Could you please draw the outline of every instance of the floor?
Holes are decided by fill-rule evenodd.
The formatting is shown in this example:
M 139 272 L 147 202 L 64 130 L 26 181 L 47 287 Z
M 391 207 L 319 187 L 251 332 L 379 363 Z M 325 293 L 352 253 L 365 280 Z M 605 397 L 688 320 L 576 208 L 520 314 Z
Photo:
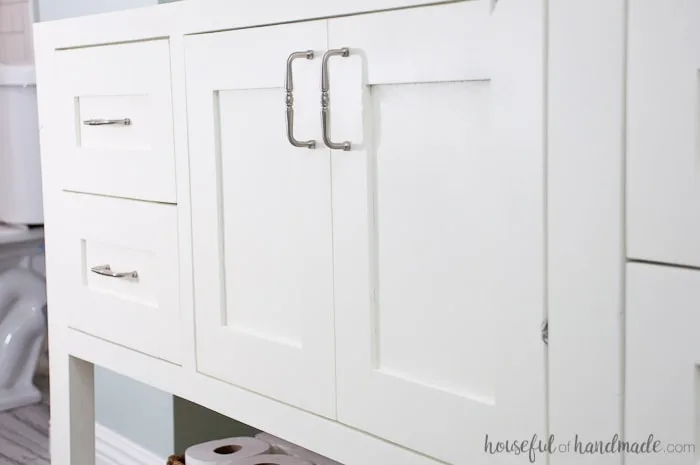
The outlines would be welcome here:
M 49 450 L 49 439 L 48 435 L 49 421 L 48 378 L 44 377 L 38 377 L 36 383 L 45 395 L 42 403 L 5 412 L 0 413 L 0 465 L 50 465 Z

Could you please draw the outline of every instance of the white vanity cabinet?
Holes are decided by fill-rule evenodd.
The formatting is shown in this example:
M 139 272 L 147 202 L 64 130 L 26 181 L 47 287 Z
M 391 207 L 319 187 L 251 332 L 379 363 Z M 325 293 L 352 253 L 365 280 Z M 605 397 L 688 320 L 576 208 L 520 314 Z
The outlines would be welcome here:
M 55 409 L 55 463 L 89 462 L 92 413 L 74 412 L 75 396 L 91 396 L 91 364 L 98 364 L 186 398 L 349 465 L 409 465 L 517 463 L 524 457 L 507 452 L 487 453 L 486 444 L 546 436 L 545 239 L 545 98 L 546 2 L 542 0 L 475 0 L 426 5 L 424 1 L 310 2 L 301 9 L 286 3 L 206 0 L 40 25 L 38 31 L 43 153 L 47 233 Z M 72 68 L 91 70 L 75 84 L 49 75 L 69 60 Z M 122 280 L 134 266 L 144 270 L 142 282 Z M 58 275 L 68 262 L 70 274 Z
M 627 183 L 628 257 L 635 259 L 700 267 L 700 156 L 699 152 L 700 128 L 698 124 L 700 109 L 700 4 L 693 0 L 636 0 L 630 3 L 629 22 L 627 90 Z
M 525 33 L 538 13 L 536 1 L 516 19 L 495 15 L 489 1 L 475 1 L 185 37 L 192 208 L 197 362 L 198 371 L 342 422 L 452 464 L 482 459 L 485 432 L 497 430 L 519 408 L 529 409 L 525 431 L 536 432 L 543 423 L 544 375 L 541 296 L 531 292 L 542 284 L 542 160 L 539 135 L 542 35 Z M 506 42 L 515 37 L 522 41 L 519 48 Z M 521 261 L 524 250 L 532 254 L 529 261 Z M 520 81 L 506 74 L 518 70 Z M 518 54 L 531 53 L 525 61 Z

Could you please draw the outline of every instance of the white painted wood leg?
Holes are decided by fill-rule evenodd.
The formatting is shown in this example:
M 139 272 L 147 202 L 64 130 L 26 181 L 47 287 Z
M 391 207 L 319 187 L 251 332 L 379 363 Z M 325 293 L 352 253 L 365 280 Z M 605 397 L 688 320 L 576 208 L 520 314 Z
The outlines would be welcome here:
M 52 465 L 95 465 L 95 427 L 94 404 L 94 365 L 63 352 L 59 354 L 51 353 L 51 416 L 50 439 L 51 461 Z

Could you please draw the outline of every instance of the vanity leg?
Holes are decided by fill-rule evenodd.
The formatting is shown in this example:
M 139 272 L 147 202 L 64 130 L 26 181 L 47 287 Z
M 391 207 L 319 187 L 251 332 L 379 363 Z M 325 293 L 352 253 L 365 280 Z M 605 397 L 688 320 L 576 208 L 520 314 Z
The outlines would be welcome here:
M 51 353 L 51 415 L 50 438 L 51 465 L 95 465 L 95 426 L 94 403 L 94 365 L 63 352 L 59 355 Z

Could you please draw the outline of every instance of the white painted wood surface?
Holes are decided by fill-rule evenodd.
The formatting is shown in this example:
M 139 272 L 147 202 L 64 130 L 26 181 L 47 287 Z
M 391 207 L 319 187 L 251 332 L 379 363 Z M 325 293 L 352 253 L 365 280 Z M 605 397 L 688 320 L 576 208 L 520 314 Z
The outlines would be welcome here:
M 176 202 L 172 103 L 169 49 L 166 39 L 144 42 L 57 51 L 58 68 L 54 76 L 60 83 L 56 103 L 62 116 L 56 123 L 60 125 L 63 188 L 75 191 L 172 203 Z M 85 125 L 84 121 L 95 119 L 120 119 L 130 118 L 130 125 L 119 124 L 94 126 Z
M 46 195 L 49 275 L 61 272 L 64 237 L 59 226 L 66 207 L 58 201 L 67 169 L 60 164 L 62 130 L 55 107 L 60 86 L 50 78 L 58 55 L 102 48 L 93 45 L 167 38 L 172 92 L 174 175 L 169 178 L 175 190 L 177 233 L 178 286 L 172 288 L 181 324 L 172 330 L 182 358 L 182 367 L 148 356 L 131 342 L 118 345 L 67 327 L 73 296 L 54 281 L 49 287 L 53 306 L 54 348 L 196 402 L 348 465 L 374 463 L 417 465 L 518 462 L 522 456 L 483 454 L 485 434 L 502 441 L 545 432 L 545 350 L 540 338 L 544 299 L 544 1 L 481 1 L 183 37 L 183 32 L 205 32 L 409 6 L 400 0 L 363 2 L 314 2 L 293 8 L 286 4 L 199 3 L 197 12 L 191 2 L 38 25 L 41 116 Z M 353 59 L 331 59 L 332 137 L 359 140 L 358 150 L 346 153 L 292 148 L 284 136 L 284 66 L 289 52 L 311 48 L 320 52 L 339 45 L 354 48 Z M 295 62 L 296 135 L 320 140 L 320 59 Z M 86 451 L 66 449 L 65 443 L 87 419 L 70 409 L 60 412 L 54 431 L 58 464 Z M 370 315 L 370 293 L 357 285 L 365 277 L 382 283 L 375 299 L 383 305 L 378 336 L 360 318 Z M 353 203 L 373 192 L 377 195 L 376 236 L 369 237 L 369 205 Z M 125 184 L 123 196 L 157 200 L 154 195 L 135 195 L 140 177 Z M 369 266 L 352 268 L 374 253 L 383 265 L 370 277 Z M 335 377 L 347 399 L 336 422 Z M 357 90 L 370 90 L 375 107 L 358 107 Z M 377 360 L 367 359 L 373 336 L 381 350 Z M 116 144 L 142 144 L 144 139 L 111 139 Z M 157 223 L 147 235 L 157 237 L 166 225 Z M 374 156 L 377 171 L 362 171 Z M 66 395 L 66 388 L 55 388 L 57 400 Z M 64 365 L 57 365 L 58 377 L 67 377 Z M 160 172 L 153 182 L 157 186 L 167 177 Z M 363 294 L 367 301 L 352 305 Z M 359 214 L 364 222 L 351 224 Z
M 549 431 L 561 444 L 578 436 L 583 441 L 610 441 L 615 433 L 622 433 L 623 357 L 624 253 L 624 110 L 625 2 L 621 0 L 592 0 L 577 2 L 550 2 L 549 21 L 547 199 L 548 254 L 549 382 Z M 570 453 L 556 453 L 550 457 L 550 465 L 587 464 L 603 465 L 621 463 L 620 454 L 595 455 Z
M 182 1 L 141 8 L 39 23 L 34 26 L 36 30 L 48 32 L 54 30 L 58 33 L 53 37 L 53 44 L 57 48 L 136 41 L 152 38 L 238 29 L 254 26 L 271 25 L 370 12 L 406 8 L 439 3 L 448 3 L 454 0 L 308 0 L 302 3 L 284 2 L 277 0 L 264 0 L 253 2 L 249 0 L 198 0 L 194 3 Z M 492 0 L 467 0 L 492 4 Z M 115 27 L 116 23 L 123 27 Z
M 285 134 L 285 71 L 288 55 L 296 51 L 315 50 L 322 54 L 327 37 L 325 22 L 312 22 L 190 37 L 185 39 L 186 53 L 190 151 L 196 156 L 190 161 L 197 340 L 197 363 L 198 371 L 329 417 L 335 417 L 333 289 L 330 159 L 327 149 L 312 150 L 290 146 Z M 304 139 L 321 139 L 318 120 L 319 59 L 294 61 L 295 136 Z M 221 60 L 222 55 L 236 58 Z
M 700 267 L 700 202 L 698 195 L 700 188 L 700 160 L 698 152 L 700 103 L 700 3 L 693 0 L 636 0 L 629 3 L 628 120 L 627 144 L 628 148 L 627 185 L 628 254 L 630 258 Z
M 62 263 L 63 273 L 55 278 L 71 297 L 71 306 L 65 309 L 68 326 L 175 363 L 179 363 L 182 350 L 181 343 L 176 336 L 180 332 L 179 323 L 178 275 L 177 216 L 175 206 L 169 205 L 63 192 L 61 202 L 64 213 L 62 224 L 54 226 L 62 241 L 62 249 L 55 254 Z M 109 265 L 113 272 L 137 272 L 137 278 L 121 278 L 96 274 L 91 268 Z
M 697 330 L 700 320 L 697 310 L 700 303 L 700 271 L 633 263 L 627 265 L 627 351 L 625 412 L 626 440 L 646 443 L 650 435 L 660 442 L 661 454 L 626 454 L 625 463 L 629 465 L 654 465 L 662 462 L 669 465 L 693 465 L 697 463 L 697 456 L 694 450 L 682 449 L 684 445 L 697 445 L 697 412 L 700 347 L 697 341 Z M 666 452 L 669 446 L 680 448 L 676 451 Z
M 443 463 L 350 427 L 281 402 L 271 401 L 268 397 L 222 382 L 211 377 L 194 372 L 184 376 L 180 367 L 151 357 L 145 357 L 138 352 L 112 344 L 81 332 L 70 330 L 70 337 L 66 346 L 75 356 L 100 366 L 104 366 L 119 374 L 133 378 L 149 385 L 197 403 L 203 406 L 302 446 L 346 465 L 361 465 L 375 462 L 380 463 L 410 465 L 438 465 Z
M 47 295 L 52 311 L 48 312 L 49 340 L 49 350 L 51 354 L 50 375 L 51 382 L 50 393 L 52 403 L 50 431 L 50 452 L 53 465 L 67 465 L 75 463 L 95 465 L 94 365 L 83 358 L 74 357 L 68 346 L 70 339 L 67 318 L 71 295 L 67 293 L 60 280 L 47 279 Z M 60 202 L 61 189 L 60 185 L 61 163 L 56 156 L 60 151 L 58 125 L 46 124 L 54 113 L 57 93 L 56 80 L 52 79 L 56 68 L 53 49 L 48 41 L 43 41 L 39 38 L 36 51 L 37 82 L 42 88 L 41 92 L 43 97 L 38 99 L 41 143 L 44 219 L 48 230 L 52 224 L 61 224 L 63 212 Z M 47 272 L 56 276 L 64 272 L 59 253 L 63 245 L 60 235 L 52 232 L 45 235 Z
M 353 142 L 353 150 L 332 152 L 336 322 L 338 361 L 338 420 L 450 463 L 482 463 L 494 458 L 484 454 L 485 434 L 502 435 L 506 417 L 527 416 L 528 432 L 544 434 L 544 362 L 539 330 L 542 317 L 542 188 L 542 142 L 531 134 L 541 134 L 542 99 L 522 99 L 521 95 L 541 92 L 542 38 L 539 1 L 520 7 L 505 1 L 493 17 L 488 2 L 474 2 L 329 20 L 329 50 L 350 46 L 349 58 L 333 58 L 330 63 L 332 139 Z M 503 75 L 513 71 L 515 50 L 503 44 L 493 47 L 505 22 L 521 41 L 520 46 L 534 54 L 517 64 L 522 80 L 512 83 Z M 500 137 L 519 144 L 523 159 L 503 170 L 510 158 L 494 141 Z M 525 375 L 504 369 L 504 362 L 516 351 L 529 370 Z M 510 273 L 503 268 L 515 249 L 533 251 L 532 261 L 511 263 Z M 520 222 L 517 239 L 511 236 L 511 246 L 503 246 L 502 235 L 514 222 Z M 525 296 L 520 282 L 503 277 L 515 272 L 530 276 Z M 510 99 L 507 118 L 503 98 L 507 93 Z M 522 390 L 524 386 L 537 386 L 541 391 Z M 523 127 L 520 131 L 509 125 L 515 121 Z

